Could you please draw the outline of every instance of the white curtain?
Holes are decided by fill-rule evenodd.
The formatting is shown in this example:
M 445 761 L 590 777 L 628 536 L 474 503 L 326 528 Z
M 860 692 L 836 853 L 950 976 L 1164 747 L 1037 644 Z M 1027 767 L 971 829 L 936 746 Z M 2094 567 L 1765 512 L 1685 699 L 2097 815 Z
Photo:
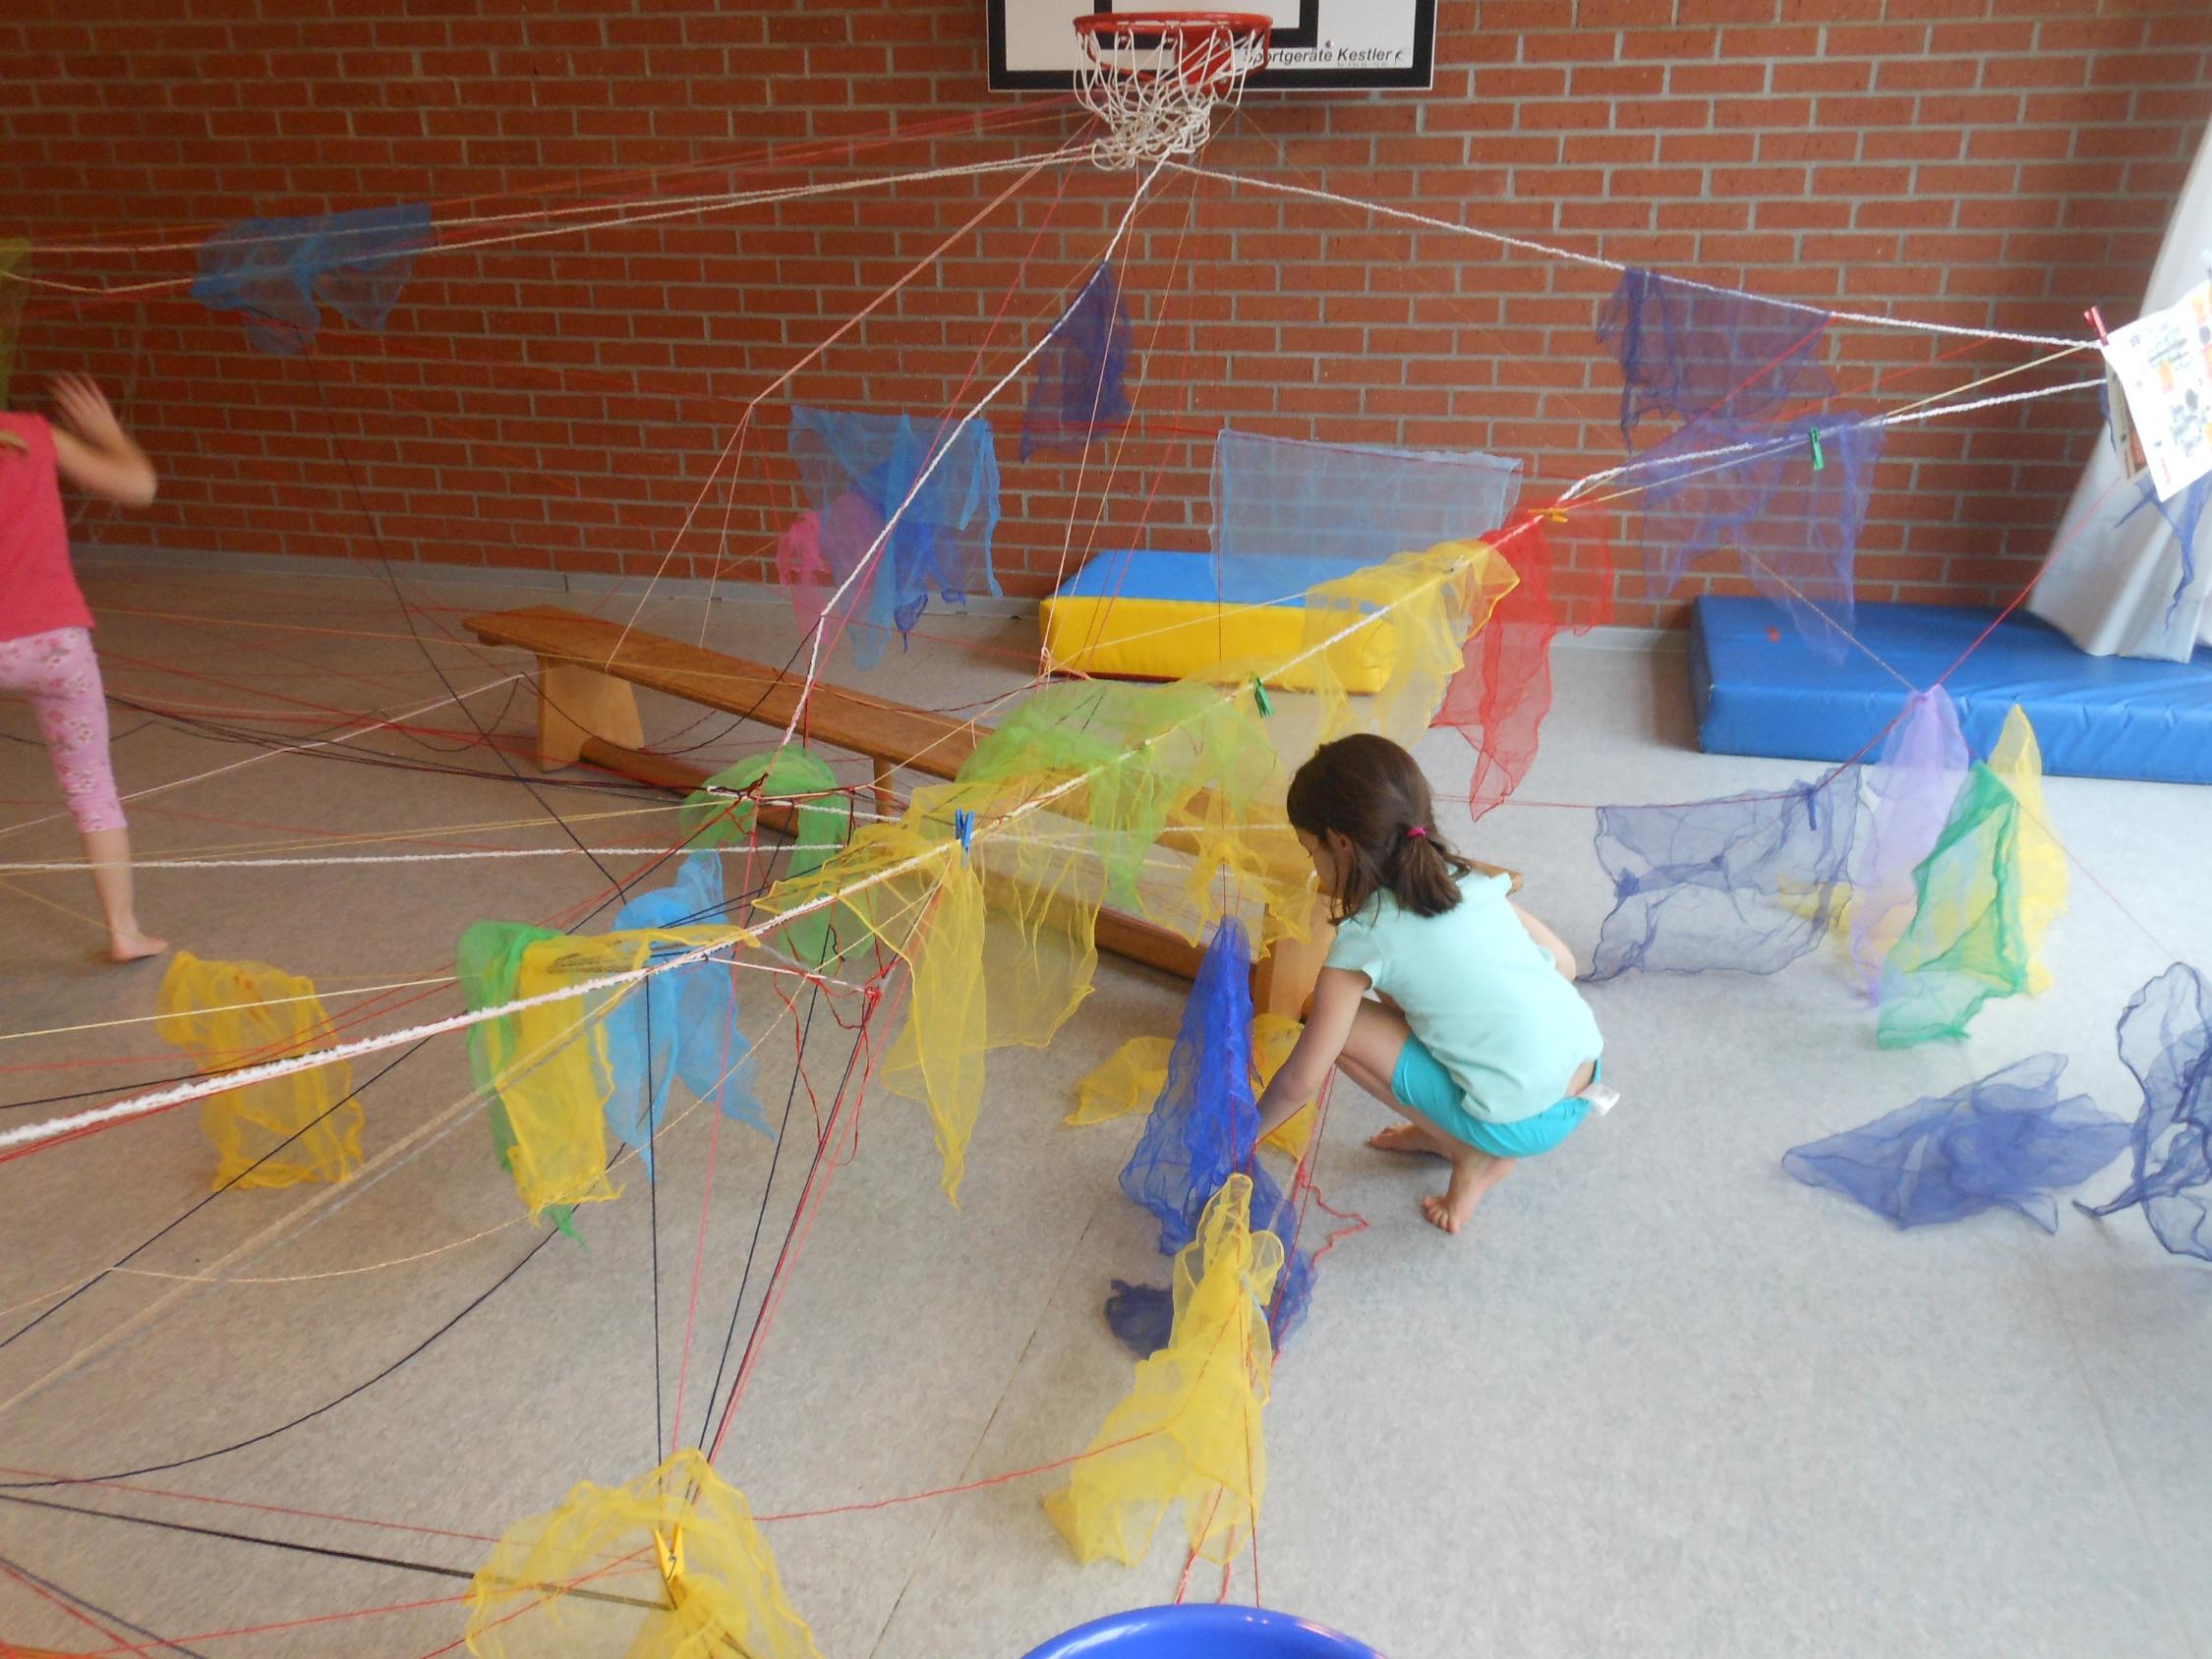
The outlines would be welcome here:
M 2160 510 L 2150 502 L 2147 473 L 2131 484 L 2124 478 L 2124 465 L 2109 440 L 2098 443 L 2060 528 L 2054 551 L 2030 599 L 2029 609 L 2068 635 L 2087 654 L 2186 661 L 2199 641 L 2212 642 L 2212 515 L 2206 510 L 2195 526 L 2192 578 L 2183 587 L 2183 553 L 2168 514 L 2179 517 L 2187 491 Z M 2172 220 L 2144 297 L 2143 314 L 2168 306 L 2205 279 L 2212 264 L 2212 127 L 2208 127 Z

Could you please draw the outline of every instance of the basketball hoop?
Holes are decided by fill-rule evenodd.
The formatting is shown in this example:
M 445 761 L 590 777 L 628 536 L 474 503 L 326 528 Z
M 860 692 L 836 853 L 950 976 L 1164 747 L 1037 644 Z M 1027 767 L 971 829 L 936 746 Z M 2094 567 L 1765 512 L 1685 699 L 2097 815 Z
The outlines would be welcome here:
M 1262 15 L 1205 12 L 1084 14 L 1074 22 L 1082 53 L 1075 84 L 1077 96 L 1109 129 L 1092 144 L 1091 159 L 1100 167 L 1125 169 L 1170 155 L 1194 153 L 1209 137 L 1216 103 L 1236 104 L 1249 74 L 1266 64 L 1272 20 Z

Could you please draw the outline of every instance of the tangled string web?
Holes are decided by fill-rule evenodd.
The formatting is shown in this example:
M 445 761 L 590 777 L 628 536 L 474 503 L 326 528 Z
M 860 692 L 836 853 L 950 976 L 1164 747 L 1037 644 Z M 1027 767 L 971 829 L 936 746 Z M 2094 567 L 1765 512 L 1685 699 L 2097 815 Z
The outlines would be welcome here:
M 1218 872 L 1251 864 L 1250 848 L 1270 839 L 1252 831 L 1258 802 L 1279 768 L 1262 719 L 1250 705 L 1202 679 L 1152 685 L 1098 681 L 1061 682 L 1041 687 L 1010 712 L 961 766 L 960 782 L 971 790 L 1010 792 L 1010 800 L 1058 784 L 1074 785 L 1056 798 L 1054 816 L 1088 824 L 1087 850 L 1102 868 L 1106 900 L 1144 914 L 1155 896 L 1139 879 L 1165 836 L 1191 857 L 1185 894 L 1197 914 L 1211 916 L 1221 902 L 1210 893 Z M 1279 861 L 1286 832 L 1271 837 Z
M 770 753 L 742 758 L 705 779 L 687 798 L 678 819 L 687 844 L 701 848 L 752 845 L 763 801 L 785 809 L 792 842 L 785 855 L 786 877 L 803 877 L 822 867 L 844 845 L 851 824 L 851 803 L 826 761 L 795 742 Z M 805 967 L 821 968 L 837 956 L 836 911 L 826 909 L 793 919 L 771 937 L 769 944 Z
M 2096 1218 L 2139 1205 L 2155 1235 L 2168 1251 L 2212 1261 L 2212 989 L 2197 969 L 2178 962 L 2135 994 L 2116 1027 L 2120 1056 L 2142 1088 L 2143 1104 L 2128 1133 L 2133 1153 L 2133 1178 L 2123 1191 L 2101 1206 L 2076 1205 Z
M 607 1487 L 581 1481 L 558 1508 L 508 1527 L 476 1573 L 468 1589 L 467 1648 L 478 1659 L 537 1659 L 553 1654 L 623 1653 L 630 1659 L 822 1659 L 813 1637 L 784 1591 L 776 1562 L 742 1493 L 720 1478 L 705 1456 L 688 1447 L 625 1486 Z
M 1122 427 L 1134 409 L 1125 384 L 1131 342 L 1129 312 L 1112 263 L 1101 262 L 1050 333 L 1049 343 L 1036 362 L 1023 423 L 1019 457 L 1025 461 L 1038 451 L 1078 451 L 1100 433 Z
M 2066 1064 L 2065 1058 L 2049 1054 L 2030 1057 L 1941 1098 L 1924 1098 L 1861 1127 L 1793 1149 L 1782 1160 L 1784 1170 L 1805 1184 L 1827 1187 L 1886 1217 L 1901 1229 L 1958 1221 L 1999 1205 L 2013 1210 L 2049 1232 L 2058 1230 L 2056 1192 L 2072 1187 L 2110 1164 L 2127 1145 L 2129 1125 L 2097 1110 L 2087 1095 L 2058 1098 L 2058 1081 Z
M 1795 785 L 1778 793 L 1741 795 L 1680 805 L 1600 807 L 1596 842 L 1599 860 L 1614 883 L 1615 905 L 1602 922 L 1589 979 L 1598 983 L 1631 970 L 1698 973 L 1721 968 L 1772 974 L 1816 947 L 1840 913 L 1859 810 L 1857 769 L 1843 768 L 1816 783 Z
M 991 545 L 1000 515 L 1000 480 L 990 425 L 979 418 L 953 425 L 911 417 L 793 406 L 788 446 L 810 510 L 778 543 L 779 575 L 805 633 L 821 628 L 825 649 L 849 630 L 855 665 L 865 670 L 879 661 L 892 634 L 908 635 L 934 595 L 947 603 L 961 604 L 972 594 L 998 595 Z
M 437 233 L 428 204 L 416 203 L 313 217 L 248 220 L 219 230 L 201 246 L 193 297 L 211 311 L 243 313 L 249 341 L 258 349 L 282 356 L 299 352 L 320 327 L 320 305 L 327 305 L 358 328 L 380 332 L 412 272 L 415 257 L 437 246 Z
M 1809 417 L 1775 425 L 1716 416 L 1689 425 L 1639 456 L 1629 473 L 1641 510 L 1642 538 L 1656 598 L 1672 595 L 1696 558 L 1717 551 L 1734 551 L 1741 573 L 1761 595 L 1783 610 L 1807 646 L 1826 658 L 1839 661 L 1848 651 L 1855 614 L 1854 558 L 1886 429 L 1878 420 L 1840 421 Z
M 1331 444 L 1251 434 L 1224 428 L 1216 440 L 1211 485 L 1214 551 L 1219 558 L 1277 556 L 1323 557 L 1348 567 L 1382 565 L 1398 554 L 1481 537 L 1504 525 L 1519 495 L 1521 463 L 1474 451 L 1440 452 Z
M 1232 917 L 1220 922 L 1186 1003 L 1166 1081 L 1119 1179 L 1126 1195 L 1156 1218 L 1160 1252 L 1171 1255 L 1191 1243 L 1205 1208 L 1234 1173 L 1251 1181 L 1250 1214 L 1253 1230 L 1276 1235 L 1284 1263 L 1282 1282 L 1267 1312 L 1272 1338 L 1278 1347 L 1302 1321 L 1310 1297 L 1314 1271 L 1310 1253 L 1297 1249 L 1297 1210 L 1256 1157 L 1258 1115 L 1252 1083 L 1251 945 L 1243 925 Z M 1144 1299 L 1120 1288 L 1127 1342 L 1145 1313 Z
M 865 949 L 885 968 L 896 958 L 907 966 L 907 1015 L 882 1063 L 881 1080 L 888 1091 L 924 1104 L 942 1160 L 942 1190 L 957 1204 L 967 1146 L 980 1109 L 986 1057 L 999 1013 L 991 1007 L 1007 988 L 986 973 L 985 903 L 979 872 L 943 824 L 918 807 L 901 821 L 863 826 L 845 849 L 815 870 L 784 879 L 759 901 L 768 916 L 804 918 L 822 904 L 836 917 L 836 936 L 848 962 Z
M 1742 292 L 1722 291 L 1639 268 L 1626 269 L 1599 318 L 1598 339 L 1612 348 L 1621 365 L 1623 384 L 1620 426 L 1626 439 L 1647 413 L 1670 413 L 1686 423 L 1715 419 L 1738 422 L 1762 419 L 1796 401 L 1833 396 L 1836 386 L 1820 362 L 1825 349 L 1829 314 Z
M 1255 1521 L 1264 1491 L 1266 1466 L 1261 1417 L 1269 1393 L 1273 1352 L 1263 1310 L 1273 1300 L 1282 1260 L 1278 1238 L 1252 1225 L 1253 1193 L 1248 1176 L 1230 1175 L 1199 1218 L 1194 1236 L 1176 1260 L 1170 1334 L 1165 1347 L 1138 1363 L 1129 1396 L 1110 1412 L 1063 1490 L 1044 1500 L 1047 1513 L 1081 1562 L 1109 1558 L 1131 1566 L 1144 1561 L 1170 1509 L 1181 1505 L 1190 1551 L 1224 1565 L 1235 1557 Z
M 627 926 L 603 935 L 569 935 L 525 924 L 480 921 L 463 933 L 457 950 L 456 977 L 471 1009 L 525 1003 L 470 1028 L 470 1054 L 477 1086 L 487 1099 L 495 1146 L 528 1211 L 571 1232 L 575 1206 L 616 1198 L 605 1137 L 609 1128 L 628 1147 L 649 1147 L 673 1075 L 725 1114 L 768 1131 L 750 1093 L 750 1075 L 726 950 L 752 938 L 716 917 L 723 905 L 718 854 L 695 853 L 673 887 L 630 901 Z M 697 961 L 558 1000 L 532 1002 L 563 989 L 637 973 L 658 961 L 711 951 Z

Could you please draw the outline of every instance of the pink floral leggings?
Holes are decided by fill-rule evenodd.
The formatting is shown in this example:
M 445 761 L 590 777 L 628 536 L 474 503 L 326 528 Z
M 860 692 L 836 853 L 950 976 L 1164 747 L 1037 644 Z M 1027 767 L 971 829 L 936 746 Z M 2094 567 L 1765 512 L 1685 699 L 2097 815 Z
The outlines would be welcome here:
M 109 724 L 99 669 L 87 628 L 69 627 L 0 642 L 0 694 L 27 697 L 36 714 L 46 739 L 54 772 L 81 832 L 124 828 L 126 822 L 117 793 L 108 752 Z

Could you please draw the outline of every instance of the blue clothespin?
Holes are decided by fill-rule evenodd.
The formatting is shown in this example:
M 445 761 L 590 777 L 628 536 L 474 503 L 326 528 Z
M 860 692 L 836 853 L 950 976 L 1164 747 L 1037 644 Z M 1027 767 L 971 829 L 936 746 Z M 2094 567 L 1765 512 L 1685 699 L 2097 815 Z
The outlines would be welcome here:
M 1819 429 L 1809 429 L 1812 466 L 1815 473 L 1825 469 L 1825 461 Z
M 956 809 L 954 815 L 955 832 L 965 858 L 971 854 L 971 840 L 974 824 L 974 813 L 965 809 Z

